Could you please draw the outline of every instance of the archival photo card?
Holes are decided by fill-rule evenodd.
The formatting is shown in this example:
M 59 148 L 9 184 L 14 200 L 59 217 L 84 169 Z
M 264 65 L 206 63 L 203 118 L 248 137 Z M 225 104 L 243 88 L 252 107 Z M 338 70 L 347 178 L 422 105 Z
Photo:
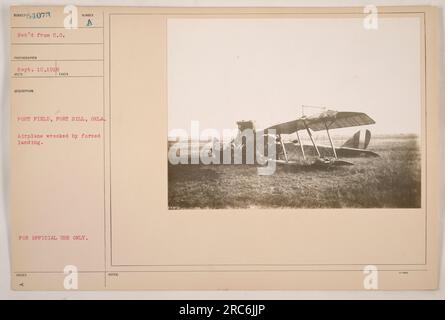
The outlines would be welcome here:
M 270 8 L 58 7 L 11 7 L 11 132 L 10 136 L 11 154 L 11 287 L 17 290 L 174 290 L 402 290 L 438 288 L 438 171 L 439 165 L 437 9 L 432 7 Z

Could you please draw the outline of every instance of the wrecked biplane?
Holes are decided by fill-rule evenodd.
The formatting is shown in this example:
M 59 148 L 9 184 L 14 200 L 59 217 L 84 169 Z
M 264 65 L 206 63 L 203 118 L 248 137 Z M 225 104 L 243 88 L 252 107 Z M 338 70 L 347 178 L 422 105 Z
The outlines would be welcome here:
M 342 145 L 338 147 L 335 146 L 330 134 L 330 130 L 336 129 L 374 124 L 376 122 L 366 114 L 359 112 L 341 112 L 328 110 L 316 115 L 304 116 L 297 119 L 287 122 L 274 125 L 260 131 L 256 131 L 264 136 L 270 136 L 270 132 L 274 132 L 276 140 L 277 152 L 275 159 L 269 158 L 266 160 L 286 164 L 297 163 L 289 159 L 288 152 L 290 145 L 294 145 L 305 161 L 308 156 L 315 156 L 315 164 L 328 165 L 352 165 L 350 161 L 340 160 L 340 158 L 359 157 L 365 156 L 376 157 L 379 155 L 374 152 L 367 149 L 371 138 L 371 132 L 367 129 L 358 131 L 348 140 Z M 247 142 L 244 138 L 243 132 L 247 129 L 255 131 L 254 125 L 253 121 L 237 121 L 239 131 L 237 137 L 232 140 L 232 148 L 238 149 L 245 148 Z M 321 131 L 326 130 L 330 146 L 318 145 L 314 139 L 313 132 Z M 300 138 L 301 131 L 306 131 L 312 144 L 304 144 Z M 290 143 L 285 143 L 283 139 L 282 135 L 289 135 L 295 133 L 297 138 Z M 284 156 L 284 159 L 278 159 L 280 154 Z

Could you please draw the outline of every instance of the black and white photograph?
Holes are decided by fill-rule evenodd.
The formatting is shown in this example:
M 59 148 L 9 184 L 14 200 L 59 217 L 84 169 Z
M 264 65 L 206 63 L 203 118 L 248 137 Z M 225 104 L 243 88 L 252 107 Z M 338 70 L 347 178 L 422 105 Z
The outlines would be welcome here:
M 169 209 L 335 208 L 421 208 L 422 146 L 422 67 L 421 26 L 418 18 L 394 18 L 383 16 L 376 21 L 365 21 L 360 18 L 286 18 L 174 19 L 168 22 L 168 203 Z

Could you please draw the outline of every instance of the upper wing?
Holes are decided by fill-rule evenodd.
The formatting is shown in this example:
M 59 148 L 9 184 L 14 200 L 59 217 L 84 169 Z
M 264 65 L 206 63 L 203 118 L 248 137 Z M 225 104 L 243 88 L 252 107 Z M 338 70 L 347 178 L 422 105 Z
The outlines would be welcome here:
M 265 131 L 272 129 L 276 130 L 277 135 L 278 134 L 290 134 L 298 130 L 305 129 L 304 121 L 302 119 L 299 119 L 295 120 L 279 124 L 269 127 L 264 130 Z
M 332 129 L 373 124 L 376 122 L 366 114 L 359 112 L 340 112 L 329 110 L 320 114 L 308 117 L 304 117 L 291 121 L 275 125 L 265 129 L 266 130 L 275 129 L 277 134 L 290 134 L 298 130 L 306 129 L 307 127 L 314 131 L 318 131 L 327 129 Z

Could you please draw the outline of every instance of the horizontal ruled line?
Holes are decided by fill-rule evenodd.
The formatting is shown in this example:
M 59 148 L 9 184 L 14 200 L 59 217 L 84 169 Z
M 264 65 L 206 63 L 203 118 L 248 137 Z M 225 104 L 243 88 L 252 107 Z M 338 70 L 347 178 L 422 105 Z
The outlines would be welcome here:
M 102 45 L 105 43 L 101 42 L 103 43 L 11 43 L 11 45 Z
M 201 272 L 205 273 L 210 272 L 268 272 L 363 272 L 363 269 L 332 269 L 328 270 L 322 269 L 303 270 L 287 269 L 275 269 L 277 270 L 267 269 L 262 270 L 254 269 L 255 270 L 247 269 L 240 269 L 236 270 L 130 270 L 121 270 L 93 271 L 78 271 L 78 273 L 100 273 L 107 272 L 114 273 L 112 272 L 121 273 L 149 273 L 153 272 L 162 273 L 171 273 L 178 272 L 178 273 L 185 272 L 183 273 L 192 272 Z M 396 270 L 388 269 L 379 270 L 377 271 L 388 272 L 425 272 L 430 271 L 427 269 L 406 269 Z M 64 271 L 29 271 L 27 272 L 13 272 L 16 274 L 26 273 L 27 274 L 38 273 L 49 274 L 64 274 Z
M 11 29 L 32 29 L 36 28 L 45 29 L 61 29 L 72 30 L 76 30 L 63 27 L 47 26 L 11 26 Z M 103 27 L 97 26 L 85 27 L 87 26 L 80 26 L 82 27 L 77 27 L 77 29 L 103 29 Z
M 16 61 L 25 62 L 42 61 L 46 62 L 59 61 L 74 61 L 78 62 L 89 61 L 103 61 L 103 59 L 11 59 L 11 62 L 18 62 Z
M 23 79 L 30 78 L 103 78 L 103 76 L 98 76 L 86 75 L 84 76 L 12 76 L 12 78 L 19 78 Z

